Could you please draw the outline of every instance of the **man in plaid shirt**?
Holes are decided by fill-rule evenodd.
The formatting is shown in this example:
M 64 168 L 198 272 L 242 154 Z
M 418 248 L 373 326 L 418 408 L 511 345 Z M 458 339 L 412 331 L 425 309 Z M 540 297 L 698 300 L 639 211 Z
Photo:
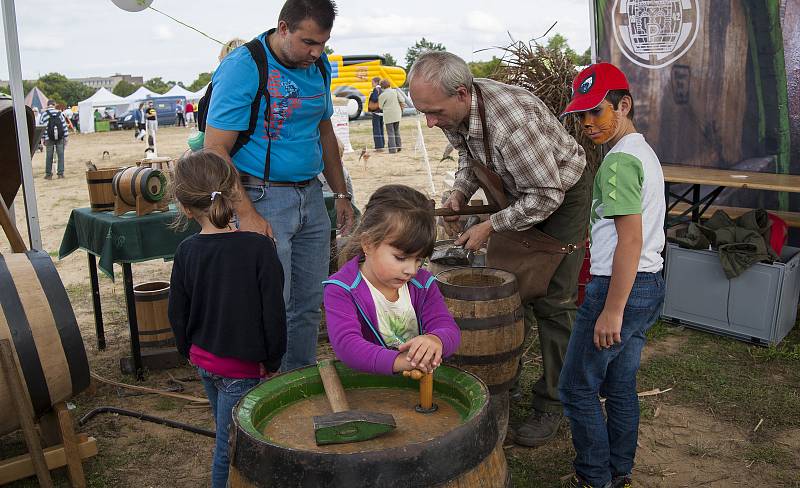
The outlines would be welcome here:
M 459 154 L 459 165 L 452 194 L 443 205 L 457 212 L 480 186 L 470 164 L 475 158 L 499 175 L 509 206 L 491 215 L 489 219 L 466 230 L 455 242 L 469 249 L 480 249 L 494 231 L 525 231 L 533 226 L 564 243 L 585 242 L 590 211 L 591 176 L 586 169 L 585 153 L 541 100 L 525 89 L 486 79 L 473 79 L 467 64 L 457 56 L 444 52 L 427 52 L 420 56 L 409 72 L 409 87 L 415 107 L 425 115 L 429 127 L 439 126 Z M 548 285 L 547 295 L 526 304 L 526 331 L 534 320 L 538 328 L 544 374 L 533 386 L 533 410 L 524 423 L 515 431 L 515 442 L 528 446 L 540 446 L 554 437 L 563 418 L 557 385 L 576 309 L 577 280 L 584 255 L 582 248 L 565 256 Z M 488 136 L 483 131 L 475 86 L 479 88 L 484 103 Z M 492 152 L 491 165 L 487 160 L 483 140 L 487 138 Z M 457 230 L 450 221 L 448 231 Z

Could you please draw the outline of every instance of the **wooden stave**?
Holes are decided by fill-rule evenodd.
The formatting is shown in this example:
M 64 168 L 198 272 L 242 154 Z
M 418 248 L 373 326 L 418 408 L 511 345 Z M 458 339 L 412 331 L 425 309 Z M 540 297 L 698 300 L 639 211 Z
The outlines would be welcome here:
M 231 438 L 231 462 L 229 470 L 229 488 L 281 487 L 317 488 L 358 486 L 364 488 L 434 487 L 439 488 L 503 488 L 511 486 L 511 475 L 498 433 L 498 424 L 488 398 L 481 409 L 468 421 L 446 435 L 428 442 L 408 444 L 405 448 L 337 454 L 310 452 L 276 446 L 254 438 L 241 427 L 237 412 L 244 399 L 234 408 Z M 393 463 L 392 474 L 397 474 L 400 478 L 376 478 L 375 473 L 388 463 Z M 457 461 L 467 464 L 468 468 L 458 472 Z M 263 470 L 263 476 L 248 471 L 248 467 Z M 486 387 L 471 374 L 460 372 L 474 378 L 484 392 Z M 453 452 L 461 452 L 466 454 L 454 460 Z M 297 468 L 297 472 L 286 472 L 286 466 Z M 333 472 L 320 474 L 317 470 L 330 470 Z M 431 474 L 439 466 L 443 472 Z M 302 387 L 302 383 L 291 383 L 296 387 Z M 269 381 L 280 380 L 280 374 Z M 424 463 L 434 468 L 425 470 Z M 299 454 L 306 455 L 299 460 Z M 472 447 L 465 451 L 464 446 Z
M 0 338 L 10 338 L 22 382 L 26 389 L 26 400 L 37 418 L 50 410 L 54 404 L 74 397 L 89 386 L 89 366 L 80 332 L 66 292 L 49 256 L 40 250 L 31 252 L 0 256 Z M 8 388 L 4 380 L 0 380 L 0 410 L 13 413 L 0 415 L 0 435 L 13 431 L 20 425 L 8 400 Z M 20 295 L 19 284 L 26 286 Z
M 161 281 L 139 283 L 134 288 L 134 299 L 138 322 L 140 345 L 144 348 L 151 348 L 175 345 L 175 338 L 167 315 L 169 291 L 169 282 Z M 145 290 L 144 288 L 150 285 L 162 285 L 158 290 Z
M 107 169 L 91 170 L 86 172 L 86 178 L 89 195 L 90 206 L 93 212 L 100 211 L 113 210 L 114 206 L 114 202 L 113 181 L 114 177 L 119 170 L 118 168 L 109 168 Z
M 499 394 L 508 390 L 513 384 L 519 370 L 519 359 L 522 354 L 525 336 L 524 319 L 524 311 L 516 287 L 516 280 L 513 274 L 500 270 L 494 270 L 490 268 L 454 268 L 438 275 L 439 286 L 449 310 L 461 330 L 461 344 L 457 352 L 445 362 L 456 365 L 483 379 L 492 394 Z M 453 286 L 447 282 L 460 274 L 483 275 L 504 278 L 503 283 L 475 290 L 468 286 Z

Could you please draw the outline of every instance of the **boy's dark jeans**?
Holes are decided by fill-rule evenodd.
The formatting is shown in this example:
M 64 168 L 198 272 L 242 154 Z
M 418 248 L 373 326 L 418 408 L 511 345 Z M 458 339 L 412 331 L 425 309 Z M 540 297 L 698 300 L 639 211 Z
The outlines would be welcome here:
M 632 470 L 637 445 L 639 418 L 639 405 L 637 393 L 636 376 L 640 363 L 640 355 L 646 340 L 645 333 L 659 317 L 665 294 L 664 280 L 660 273 L 639 273 L 637 275 L 625 308 L 621 333 L 622 342 L 607 349 L 598 350 L 593 342 L 595 324 L 604 307 L 611 277 L 593 276 L 586 288 L 585 300 L 578 311 L 569 342 L 559 382 L 559 391 L 565 414 L 569 419 L 572 433 L 573 444 L 577 454 L 574 462 L 575 472 L 593 486 L 602 487 L 614 476 L 629 474 Z M 604 419 L 599 396 L 607 398 L 605 406 L 608 420 Z

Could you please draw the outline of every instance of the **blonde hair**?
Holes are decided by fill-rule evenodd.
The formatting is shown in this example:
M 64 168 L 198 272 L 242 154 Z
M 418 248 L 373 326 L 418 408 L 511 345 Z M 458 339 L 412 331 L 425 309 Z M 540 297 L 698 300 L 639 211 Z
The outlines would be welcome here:
M 224 44 L 220 52 L 219 57 L 220 62 L 229 54 L 234 50 L 247 42 L 242 39 L 238 38 L 233 38 Z
M 171 193 L 174 199 L 193 213 L 205 215 L 214 226 L 221 229 L 227 227 L 233 218 L 238 194 L 237 190 L 238 174 L 235 168 L 229 163 L 218 155 L 208 150 L 202 150 L 181 157 L 174 166 L 173 177 L 171 183 Z M 175 224 L 178 228 L 185 227 L 187 223 L 183 215 Z
M 427 258 L 432 254 L 435 243 L 436 231 L 432 202 L 423 194 L 409 186 L 393 184 L 380 187 L 370 196 L 360 223 L 339 255 L 339 261 L 341 265 L 364 252 L 361 244 L 366 243 L 377 246 L 386 241 L 409 256 Z

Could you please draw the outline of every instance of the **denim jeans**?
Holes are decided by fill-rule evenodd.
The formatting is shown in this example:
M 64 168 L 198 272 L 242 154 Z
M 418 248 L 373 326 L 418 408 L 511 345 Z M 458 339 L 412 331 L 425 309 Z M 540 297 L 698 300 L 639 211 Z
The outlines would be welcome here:
M 385 124 L 387 134 L 388 148 L 388 153 L 395 153 L 399 151 L 402 147 L 401 139 L 400 135 L 399 122 Z
M 52 176 L 52 172 L 53 154 L 54 148 L 58 158 L 57 165 L 57 175 L 64 175 L 64 161 L 65 139 L 61 139 L 57 141 L 46 140 L 46 157 L 45 174 L 48 176 Z
M 284 371 L 315 364 L 318 331 L 320 322 L 323 291 L 322 281 L 327 278 L 329 264 L 331 223 L 324 202 L 320 182 L 315 177 L 307 187 L 245 186 L 249 196 L 259 214 L 271 223 L 279 258 L 284 272 L 284 297 L 287 319 L 287 350 L 280 370 Z
M 614 476 L 629 474 L 632 470 L 637 444 L 639 420 L 639 403 L 637 393 L 636 375 L 639 368 L 641 352 L 646 340 L 645 333 L 659 317 L 665 294 L 664 282 L 660 273 L 638 273 L 624 310 L 621 336 L 622 342 L 598 351 L 593 342 L 595 324 L 604 307 L 610 282 L 610 277 L 593 276 L 586 288 L 585 300 L 577 312 L 559 381 L 559 391 L 565 414 L 569 419 L 576 456 L 574 463 L 576 473 L 593 486 L 602 487 Z M 606 398 L 605 406 L 608 420 L 604 418 L 598 394 Z
M 384 137 L 384 131 L 383 116 L 375 113 L 371 113 L 372 125 L 372 131 L 375 149 L 383 149 L 385 144 Z
M 248 391 L 259 384 L 260 379 L 237 379 L 218 376 L 198 367 L 198 371 L 211 406 L 216 426 L 216 437 L 212 465 L 212 488 L 225 488 L 228 480 L 229 454 L 229 429 L 232 419 L 232 410 L 241 397 Z

